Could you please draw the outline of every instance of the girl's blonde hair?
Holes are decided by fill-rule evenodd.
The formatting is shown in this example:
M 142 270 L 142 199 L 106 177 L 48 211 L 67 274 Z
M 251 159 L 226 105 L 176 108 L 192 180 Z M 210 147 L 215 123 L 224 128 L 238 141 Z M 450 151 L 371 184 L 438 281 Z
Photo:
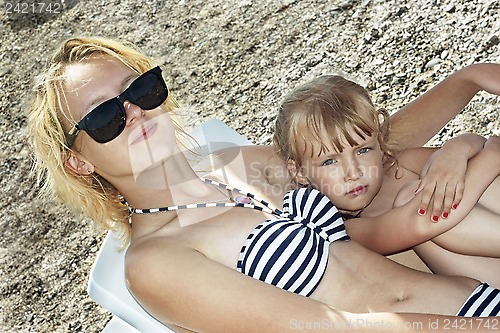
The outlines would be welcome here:
M 356 83 L 336 75 L 323 75 L 299 86 L 285 97 L 280 107 L 276 120 L 273 141 L 278 155 L 286 161 L 291 160 L 295 162 L 296 174 L 291 176 L 295 179 L 303 164 L 304 149 L 313 141 L 320 143 L 320 152 L 311 152 L 312 155 L 326 151 L 329 144 L 339 151 L 343 150 L 342 137 L 346 139 L 349 144 L 353 146 L 357 144 L 350 132 L 352 128 L 362 138 L 375 134 L 386 157 L 393 159 L 395 154 L 395 147 L 389 147 L 387 141 L 390 125 L 388 112 L 384 109 L 376 109 L 365 89 Z M 331 138 L 331 142 L 325 142 L 323 133 L 328 133 Z
M 35 97 L 29 111 L 28 128 L 31 144 L 35 153 L 35 160 L 33 166 L 33 171 L 41 188 L 41 194 L 52 198 L 57 197 L 70 206 L 78 212 L 87 214 L 94 222 L 96 226 L 121 232 L 123 236 L 124 244 L 130 239 L 129 211 L 123 203 L 117 190 L 103 178 L 96 174 L 86 175 L 80 175 L 68 170 L 65 166 L 71 148 L 67 146 L 63 126 L 63 119 L 68 117 L 65 113 L 67 109 L 66 99 L 64 93 L 64 73 L 67 66 L 84 61 L 93 56 L 109 56 L 117 59 L 137 73 L 142 74 L 153 67 L 152 60 L 130 44 L 99 37 L 72 38 L 62 43 L 50 59 L 46 70 L 39 78 L 35 86 Z M 170 93 L 164 104 L 169 112 L 179 106 Z

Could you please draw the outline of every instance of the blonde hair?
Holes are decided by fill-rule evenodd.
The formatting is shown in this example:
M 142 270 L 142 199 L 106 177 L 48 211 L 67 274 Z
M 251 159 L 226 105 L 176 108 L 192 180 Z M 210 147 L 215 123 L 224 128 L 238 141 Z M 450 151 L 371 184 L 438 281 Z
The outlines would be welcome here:
M 299 86 L 285 97 L 280 107 L 276 120 L 273 141 L 278 155 L 286 161 L 294 160 L 296 173 L 291 177 L 295 179 L 303 164 L 304 147 L 313 140 L 319 143 L 321 152 L 326 151 L 329 143 L 339 151 L 343 150 L 342 136 L 353 146 L 357 144 L 350 132 L 351 128 L 362 138 L 375 134 L 385 156 L 393 159 L 395 155 L 395 147 L 389 147 L 387 141 L 390 125 L 388 112 L 384 109 L 376 109 L 365 89 L 356 83 L 336 75 L 323 75 Z M 331 142 L 324 142 L 322 134 L 325 130 L 331 138 Z
M 53 199 L 57 197 L 66 204 L 72 207 L 78 212 L 87 214 L 97 227 L 121 232 L 125 245 L 130 236 L 129 213 L 127 207 L 123 204 L 117 189 L 97 174 L 85 175 L 80 175 L 68 170 L 65 165 L 70 149 L 66 143 L 63 121 L 67 107 L 64 91 L 64 72 L 67 66 L 87 60 L 89 57 L 106 55 L 117 59 L 140 75 L 153 67 L 152 60 L 138 50 L 133 45 L 104 38 L 92 37 L 81 38 L 72 38 L 62 43 L 50 59 L 46 70 L 40 77 L 35 86 L 35 97 L 30 109 L 28 120 L 28 129 L 32 147 L 35 153 L 35 159 L 32 170 L 41 188 L 40 195 L 45 195 Z M 164 104 L 169 112 L 179 106 L 170 93 Z

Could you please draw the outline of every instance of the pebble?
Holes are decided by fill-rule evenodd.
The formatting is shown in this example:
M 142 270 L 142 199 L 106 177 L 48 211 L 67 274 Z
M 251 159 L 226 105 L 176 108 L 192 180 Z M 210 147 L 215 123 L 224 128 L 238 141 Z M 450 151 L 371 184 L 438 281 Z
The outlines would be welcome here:
M 51 311 L 55 309 L 58 305 L 59 304 L 56 303 L 52 304 L 47 307 L 46 306 L 46 311 L 50 312 Z
M 500 39 L 497 35 L 493 35 L 488 41 L 488 45 L 491 47 L 492 46 L 498 45 L 500 43 Z
M 432 59 L 425 64 L 425 68 L 429 69 L 441 63 L 441 60 L 439 58 L 436 58 Z
M 456 8 L 455 4 L 453 3 L 451 3 L 447 5 L 444 9 L 445 12 L 451 13 L 455 12 Z

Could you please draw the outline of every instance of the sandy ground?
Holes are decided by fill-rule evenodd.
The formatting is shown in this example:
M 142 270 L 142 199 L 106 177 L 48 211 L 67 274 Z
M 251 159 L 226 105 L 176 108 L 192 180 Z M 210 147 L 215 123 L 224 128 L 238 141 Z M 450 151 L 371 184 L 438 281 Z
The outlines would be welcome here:
M 76 218 L 60 204 L 37 199 L 37 189 L 29 175 L 31 160 L 25 133 L 26 113 L 34 80 L 56 45 L 73 35 L 99 35 L 129 40 L 139 45 L 161 65 L 170 89 L 188 110 L 187 123 L 192 124 L 211 117 L 219 118 L 258 144 L 269 143 L 277 105 L 285 93 L 298 83 L 322 73 L 340 73 L 372 88 L 371 93 L 378 106 L 394 111 L 455 70 L 476 62 L 500 62 L 498 39 L 500 35 L 499 2 L 486 0 L 456 1 L 445 0 L 387 1 L 290 1 L 235 1 L 231 0 L 175 1 L 152 0 L 144 1 L 35 1 L 25 1 L 28 13 L 17 13 L 16 1 L 0 1 L 0 175 L 0 332 L 100 332 L 112 316 L 87 297 L 86 286 L 90 269 L 103 238 L 103 232 L 94 232 L 89 221 Z M 488 135 L 500 133 L 498 119 L 500 101 L 498 97 L 482 93 L 448 126 L 433 140 L 435 144 L 466 130 Z

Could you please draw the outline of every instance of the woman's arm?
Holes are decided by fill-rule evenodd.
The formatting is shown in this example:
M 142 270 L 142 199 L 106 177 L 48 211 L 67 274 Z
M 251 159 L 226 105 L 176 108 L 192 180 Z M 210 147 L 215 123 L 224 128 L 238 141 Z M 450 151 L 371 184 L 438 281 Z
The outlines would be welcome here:
M 451 229 L 464 219 L 478 201 L 488 187 L 500 173 L 500 143 L 498 138 L 490 138 L 484 149 L 469 161 L 465 182 L 464 195 L 460 204 L 449 216 L 446 220 L 435 223 L 430 222 L 428 218 L 414 213 L 421 203 L 422 193 L 414 194 L 417 184 L 401 191 L 395 203 L 396 207 L 376 217 L 352 219 L 346 222 L 347 231 L 352 238 L 371 250 L 385 255 L 399 252 L 431 239 Z M 484 233 L 484 238 L 493 237 L 490 233 Z M 500 258 L 500 250 L 496 247 L 496 256 Z
M 480 197 L 478 203 L 475 207 L 465 218 L 465 219 L 451 230 L 436 237 L 432 241 L 444 248 L 460 254 L 491 257 L 495 257 L 499 258 L 500 248 L 499 244 L 500 234 L 500 210 L 498 206 L 498 199 L 500 196 L 500 176 L 497 176 Z M 492 144 L 500 148 L 500 139 L 497 137 L 491 137 L 485 145 L 486 149 L 493 148 Z M 495 166 L 483 165 L 484 169 Z M 497 156 L 500 156 L 500 149 L 497 149 Z
M 244 275 L 214 262 L 195 250 L 177 245 L 166 246 L 161 240 L 152 239 L 139 248 L 133 249 L 133 254 L 126 257 L 127 279 L 131 290 L 146 310 L 163 323 L 181 332 L 259 332 L 333 331 L 346 333 L 355 332 L 404 332 L 447 332 L 452 321 L 460 318 L 455 317 L 421 314 L 410 314 L 378 313 L 356 314 L 340 311 L 309 298 L 293 294 Z M 480 319 L 467 318 L 472 332 L 485 332 Z
M 487 192 L 480 197 L 479 203 L 496 214 L 500 215 L 500 207 L 499 203 L 500 191 L 500 177 L 497 177 L 493 183 L 489 186 Z M 494 149 L 496 147 L 500 147 L 500 137 L 496 136 L 492 136 L 485 142 L 485 147 Z M 500 155 L 500 148 L 498 153 Z
M 165 240 L 153 239 L 131 249 L 126 258 L 126 274 L 130 289 L 147 311 L 160 321 L 171 327 L 196 332 L 285 332 L 292 331 L 292 322 L 319 321 L 330 318 L 340 323 L 343 319 L 340 314 L 324 304 L 311 299 L 290 293 L 247 276 L 213 261 L 194 249 L 178 244 L 165 244 Z
M 432 241 L 428 241 L 413 248 L 413 249 L 433 273 L 441 275 L 462 276 L 466 276 L 481 281 L 487 281 L 489 285 L 496 288 L 500 288 L 500 259 L 488 257 L 464 255 L 453 252 L 441 247 Z
M 452 74 L 444 80 L 394 114 L 391 118 L 391 128 L 390 139 L 398 143 L 402 148 L 419 147 L 423 145 L 464 108 L 477 92 L 484 90 L 493 94 L 500 95 L 500 64 L 485 63 L 470 65 Z

